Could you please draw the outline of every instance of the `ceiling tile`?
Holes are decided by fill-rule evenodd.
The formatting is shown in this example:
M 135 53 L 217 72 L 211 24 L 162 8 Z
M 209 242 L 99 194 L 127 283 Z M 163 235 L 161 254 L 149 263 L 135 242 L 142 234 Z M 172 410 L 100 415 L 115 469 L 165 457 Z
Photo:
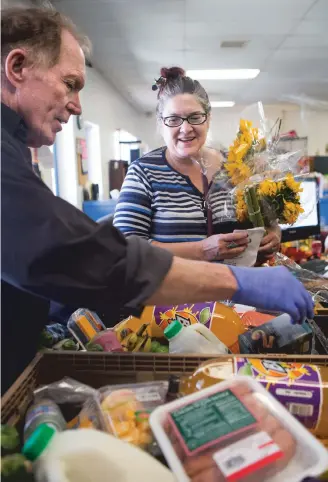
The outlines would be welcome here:
M 323 20 L 316 20 L 318 21 L 310 20 L 305 20 L 301 22 L 300 23 L 295 29 L 293 32 L 293 35 L 311 35 L 309 36 L 318 35 L 327 35 L 327 21 Z
M 321 21 L 325 20 L 328 21 L 328 4 L 327 0 L 317 0 L 309 11 L 306 16 L 306 20 L 317 20 Z
M 293 49 L 294 48 L 299 48 L 310 47 L 317 48 L 328 47 L 328 35 L 312 35 L 304 36 L 294 35 L 286 38 L 281 48 Z

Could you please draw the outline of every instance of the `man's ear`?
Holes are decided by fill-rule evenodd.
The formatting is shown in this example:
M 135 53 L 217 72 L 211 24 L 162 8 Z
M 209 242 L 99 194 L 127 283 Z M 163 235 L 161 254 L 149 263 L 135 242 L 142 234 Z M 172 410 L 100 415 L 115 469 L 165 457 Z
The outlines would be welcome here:
M 13 87 L 18 87 L 25 79 L 26 72 L 28 67 L 27 54 L 26 50 L 17 48 L 12 50 L 8 55 L 5 62 L 5 72 L 7 79 Z

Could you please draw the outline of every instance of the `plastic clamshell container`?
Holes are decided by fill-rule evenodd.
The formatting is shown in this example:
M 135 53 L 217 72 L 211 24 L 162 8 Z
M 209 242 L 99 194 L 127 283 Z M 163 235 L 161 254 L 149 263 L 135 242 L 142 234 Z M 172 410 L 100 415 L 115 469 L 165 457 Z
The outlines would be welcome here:
M 107 386 L 100 388 L 97 400 L 97 404 L 100 416 L 100 423 L 105 431 L 124 441 L 131 443 L 143 449 L 147 449 L 153 444 L 154 440 L 149 423 L 149 413 L 158 406 L 164 403 L 168 388 L 168 381 L 154 381 L 135 384 L 131 384 Z
M 245 376 L 235 376 L 230 379 L 157 408 L 150 414 L 150 426 L 165 457 L 178 482 L 219 482 L 223 481 L 236 482 L 242 481 L 269 482 L 299 482 L 308 477 L 320 476 L 328 467 L 328 450 L 312 435 L 257 381 Z M 222 416 L 221 406 L 228 416 L 229 424 L 225 426 L 225 417 L 215 419 L 216 410 Z M 211 424 L 206 432 L 206 419 Z M 202 413 L 206 414 L 202 422 Z M 206 467 L 199 470 L 201 464 Z

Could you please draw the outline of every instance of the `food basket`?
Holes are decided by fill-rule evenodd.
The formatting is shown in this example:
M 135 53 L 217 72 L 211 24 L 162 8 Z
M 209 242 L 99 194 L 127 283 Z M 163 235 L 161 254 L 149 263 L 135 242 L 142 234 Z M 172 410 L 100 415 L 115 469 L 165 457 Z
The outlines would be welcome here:
M 19 425 L 24 418 L 27 409 L 33 398 L 33 391 L 40 386 L 52 383 L 66 376 L 96 388 L 106 385 L 113 384 L 134 383 L 159 380 L 167 380 L 171 374 L 179 375 L 192 373 L 202 363 L 211 358 L 226 360 L 234 357 L 234 355 L 220 356 L 209 356 L 153 354 L 109 353 L 89 352 L 45 351 L 37 355 L 12 386 L 3 396 L 1 402 L 2 407 L 1 420 L 3 424 L 14 425 Z M 328 357 L 319 355 L 304 356 L 300 355 L 252 355 L 252 358 L 269 359 L 280 361 L 287 361 L 328 366 Z

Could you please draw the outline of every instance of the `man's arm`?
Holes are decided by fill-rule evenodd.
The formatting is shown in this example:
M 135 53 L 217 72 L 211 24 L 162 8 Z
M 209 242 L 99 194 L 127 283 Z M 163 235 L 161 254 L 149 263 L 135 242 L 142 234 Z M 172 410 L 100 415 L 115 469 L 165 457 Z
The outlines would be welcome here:
M 127 240 L 120 232 L 109 223 L 97 224 L 73 206 L 54 195 L 34 173 L 29 165 L 22 160 L 22 152 L 12 146 L 2 144 L 1 180 L 2 198 L 1 208 L 2 218 L 2 279 L 20 289 L 60 303 L 86 307 L 101 311 L 107 310 L 114 311 L 124 308 L 135 314 L 140 314 L 145 302 L 161 284 L 172 263 L 172 255 L 166 251 L 150 246 L 148 242 L 136 237 Z
M 294 323 L 302 322 L 305 318 L 313 319 L 313 302 L 310 295 L 301 284 L 285 267 L 265 268 L 248 268 L 228 266 L 195 261 L 189 261 L 175 257 L 172 266 L 159 289 L 148 299 L 148 303 L 155 304 L 180 303 L 230 299 L 237 303 L 253 306 L 261 309 L 289 314 Z
M 215 300 L 222 300 L 231 299 L 237 290 L 238 287 L 236 279 L 228 267 L 220 264 L 187 260 L 180 258 L 174 257 L 171 268 L 158 290 L 147 300 L 147 304 L 174 304 Z

